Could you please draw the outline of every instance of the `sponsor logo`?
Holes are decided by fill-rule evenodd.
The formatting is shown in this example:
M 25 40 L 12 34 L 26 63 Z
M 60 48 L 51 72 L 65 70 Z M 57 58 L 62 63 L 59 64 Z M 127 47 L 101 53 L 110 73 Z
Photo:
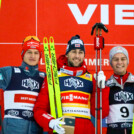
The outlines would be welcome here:
M 116 92 L 118 93 L 114 94 L 114 100 L 118 101 L 122 101 L 122 100 L 126 103 L 128 101 L 134 100 L 133 99 L 133 94 L 129 92 L 125 92 L 124 90 L 124 92 L 122 91 L 120 92 Z
M 109 80 L 106 82 L 106 85 L 110 87 L 115 86 L 115 83 L 113 83 L 113 79 Z
M 76 109 L 63 109 L 63 113 L 84 113 L 88 114 L 89 112 L 90 111 Z
M 48 119 L 49 119 L 53 117 L 49 114 L 43 114 L 42 116 Z
M 61 67 L 60 72 L 67 74 L 73 75 L 73 71 L 70 71 L 62 68 Z
M 109 127 L 116 128 L 118 127 L 118 124 L 110 124 Z
M 131 76 L 131 79 L 134 80 L 134 76 Z
M 71 77 L 71 78 L 64 80 L 64 86 L 69 87 L 74 87 L 76 89 L 79 87 L 84 87 L 84 84 L 81 80 L 74 78 Z
M 39 74 L 40 77 L 44 78 L 45 77 L 45 73 L 41 72 Z
M 122 125 L 121 123 L 121 128 L 131 128 L 132 126 L 132 124 L 130 123 L 123 123 Z
M 78 76 L 82 75 L 83 71 L 82 70 L 78 70 L 76 74 L 76 76 Z
M 27 118 L 33 117 L 33 112 L 29 111 L 23 111 L 22 114 L 24 117 L 29 117 Z
M 85 77 L 90 78 L 92 76 L 90 74 L 86 74 Z
M 35 48 L 39 46 L 39 43 L 34 42 L 30 41 L 32 42 L 28 42 L 27 45 L 31 47 L 29 48 Z
M 71 101 L 78 100 L 86 100 L 87 102 L 88 98 L 87 97 L 79 96 L 71 94 L 64 96 L 61 97 L 62 100 L 67 100 Z
M 14 68 L 15 73 L 21 73 L 21 70 L 18 68 Z
M 31 90 L 38 89 L 39 89 L 39 83 L 36 81 L 30 78 L 28 79 L 23 79 L 22 82 L 22 86 L 26 88 L 30 88 Z
M 84 13 L 82 13 L 78 5 L 78 4 L 73 3 L 75 4 L 68 4 L 68 6 L 77 23 L 80 24 L 88 24 L 93 17 L 92 17 L 96 11 L 97 8 L 100 8 L 101 11 L 100 12 L 101 16 L 100 14 L 100 22 L 102 22 L 104 24 L 110 25 L 109 24 L 111 15 L 109 13 L 109 9 L 111 12 L 110 6 L 109 8 L 110 4 L 88 4 Z M 132 17 L 131 19 L 134 8 L 134 5 L 127 5 L 123 4 L 123 5 L 118 4 L 116 5 L 115 3 L 114 7 L 115 6 L 113 13 L 114 12 L 115 25 L 134 25 L 134 20 Z M 129 13 L 128 11 L 129 9 Z
M 96 47 L 100 47 L 100 40 L 98 39 L 101 39 L 97 37 L 96 40 Z
M 82 40 L 78 39 L 73 40 L 71 41 L 71 45 L 75 44 L 79 44 L 83 45 L 83 44 Z
M 19 115 L 19 111 L 15 110 L 9 110 L 7 114 L 13 116 L 18 116 Z

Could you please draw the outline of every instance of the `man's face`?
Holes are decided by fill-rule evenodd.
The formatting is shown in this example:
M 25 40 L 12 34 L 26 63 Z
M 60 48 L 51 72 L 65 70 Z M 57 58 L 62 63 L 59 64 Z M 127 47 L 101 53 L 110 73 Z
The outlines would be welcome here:
M 24 55 L 23 60 L 24 62 L 31 66 L 33 66 L 37 65 L 39 61 L 40 55 L 39 51 L 35 49 L 28 49 Z
M 71 67 L 80 67 L 82 62 L 83 62 L 85 55 L 84 56 L 84 51 L 83 51 L 80 49 L 74 49 L 76 50 L 71 50 L 67 55 L 68 61 L 68 65 Z
M 120 75 L 124 75 L 126 72 L 128 64 L 127 57 L 122 53 L 118 53 L 114 55 L 112 59 L 112 67 L 113 69 L 115 74 Z

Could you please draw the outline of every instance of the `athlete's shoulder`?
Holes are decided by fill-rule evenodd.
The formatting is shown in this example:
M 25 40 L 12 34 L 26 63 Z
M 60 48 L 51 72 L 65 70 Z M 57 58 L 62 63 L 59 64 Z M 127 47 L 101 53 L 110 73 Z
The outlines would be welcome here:
M 12 67 L 11 66 L 8 66 L 0 68 L 0 74 L 6 76 L 7 74 L 7 76 L 11 74 L 12 72 Z
M 134 83 L 134 75 L 131 73 L 130 72 L 127 80 L 127 82 L 129 82 Z

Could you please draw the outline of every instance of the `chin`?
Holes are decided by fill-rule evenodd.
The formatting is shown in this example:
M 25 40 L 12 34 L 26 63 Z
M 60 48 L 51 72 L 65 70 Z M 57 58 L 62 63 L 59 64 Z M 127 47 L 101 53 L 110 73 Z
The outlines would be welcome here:
M 36 66 L 38 64 L 28 64 L 31 66 Z

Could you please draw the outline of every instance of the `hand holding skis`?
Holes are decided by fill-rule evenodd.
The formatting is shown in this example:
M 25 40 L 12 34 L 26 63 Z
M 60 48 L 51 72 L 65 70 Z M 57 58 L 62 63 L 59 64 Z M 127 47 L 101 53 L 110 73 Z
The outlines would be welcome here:
M 62 120 L 62 116 L 61 118 L 53 119 L 49 122 L 49 127 L 56 131 L 58 134 L 64 134 L 65 133 L 65 129 L 64 128 L 60 126 L 60 124 L 64 125 L 66 123 L 60 120 Z

